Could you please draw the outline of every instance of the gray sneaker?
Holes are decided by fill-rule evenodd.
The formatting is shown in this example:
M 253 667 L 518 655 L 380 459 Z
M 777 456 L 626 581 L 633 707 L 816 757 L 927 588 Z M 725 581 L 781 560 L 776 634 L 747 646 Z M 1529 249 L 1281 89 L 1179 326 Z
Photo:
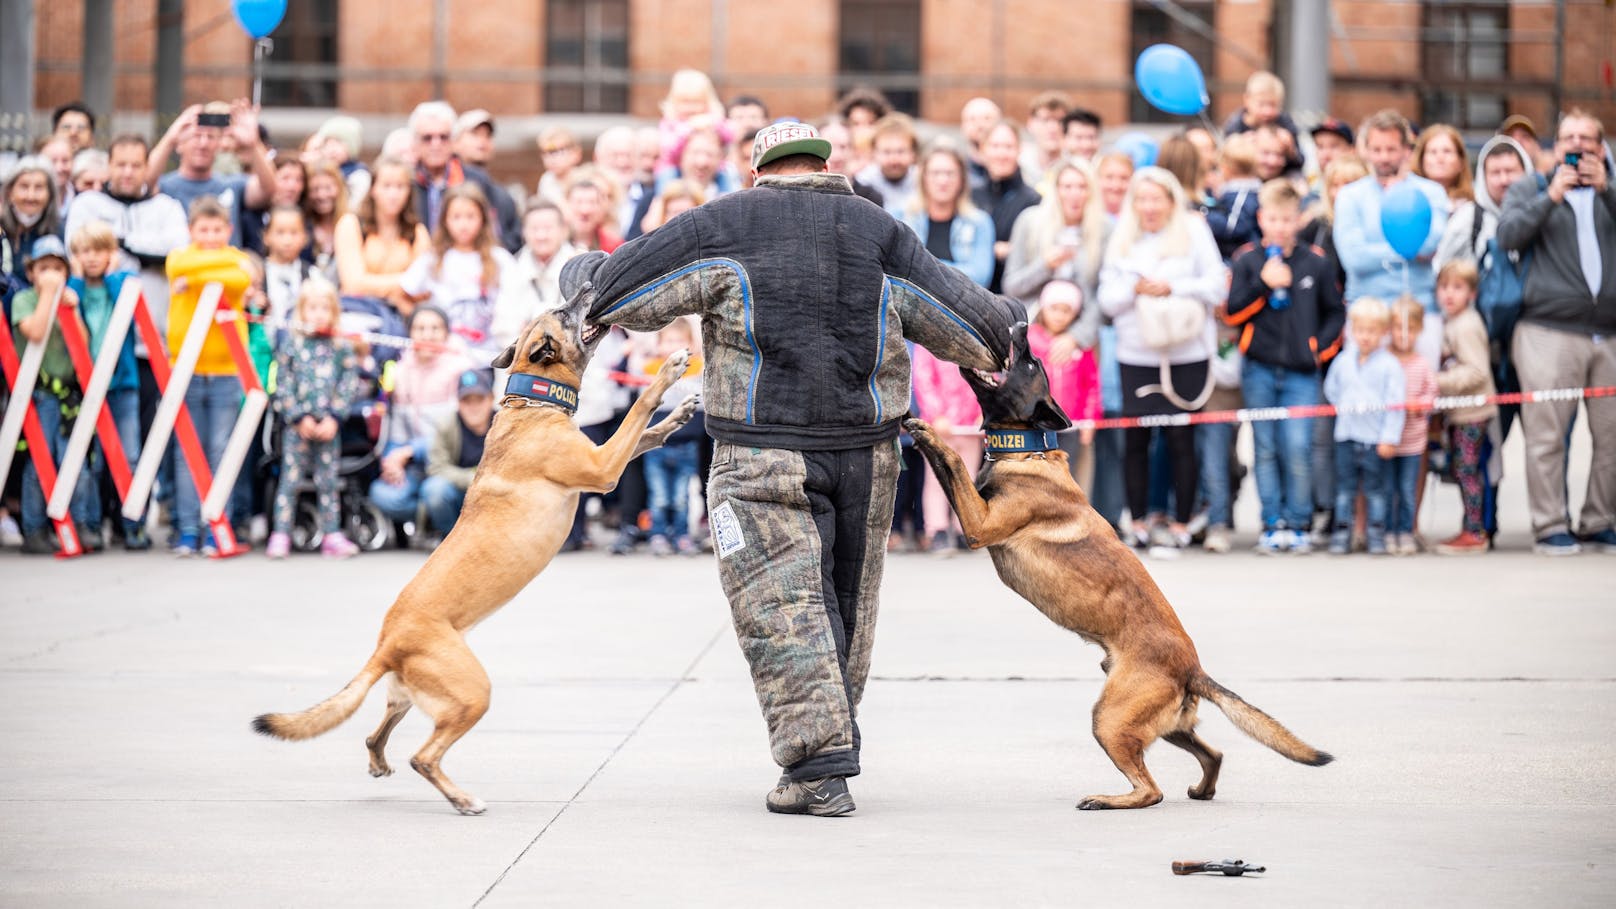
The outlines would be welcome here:
M 792 781 L 782 778 L 779 785 L 766 796 L 766 805 L 768 812 L 784 814 L 805 814 L 823 817 L 836 817 L 852 813 L 856 807 L 852 799 L 844 777 L 833 776 L 809 781 Z

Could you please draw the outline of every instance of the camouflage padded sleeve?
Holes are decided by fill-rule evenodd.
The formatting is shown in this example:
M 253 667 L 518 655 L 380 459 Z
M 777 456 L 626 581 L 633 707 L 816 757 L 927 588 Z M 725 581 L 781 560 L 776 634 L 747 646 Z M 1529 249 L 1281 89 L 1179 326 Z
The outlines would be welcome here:
M 1026 318 L 1026 308 L 1012 299 L 990 293 L 954 268 L 940 263 L 922 246 L 912 230 L 897 224 L 886 265 L 890 305 L 902 323 L 904 337 L 926 348 L 936 356 L 962 366 L 991 371 L 1002 369 L 1008 356 L 1010 327 Z
M 587 283 L 592 283 L 595 296 L 587 318 L 590 322 L 619 325 L 634 331 L 656 331 L 679 316 L 700 313 L 703 306 L 703 270 L 694 219 L 680 217 L 628 243 L 609 256 L 596 251 L 574 258 L 563 267 L 560 282 L 563 296 L 571 302 Z

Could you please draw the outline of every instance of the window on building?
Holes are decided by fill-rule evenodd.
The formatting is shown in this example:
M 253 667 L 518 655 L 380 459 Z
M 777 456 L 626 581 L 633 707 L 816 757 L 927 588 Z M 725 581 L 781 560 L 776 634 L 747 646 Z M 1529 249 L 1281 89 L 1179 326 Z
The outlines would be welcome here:
M 838 89 L 839 94 L 859 85 L 869 85 L 880 89 L 897 109 L 912 115 L 918 114 L 920 98 L 920 44 L 921 0 L 841 0 Z
M 261 103 L 265 106 L 332 108 L 337 107 L 338 21 L 338 0 L 289 0 L 283 21 L 272 36 L 273 47 L 267 56 L 262 86 Z
M 1132 62 L 1146 48 L 1159 43 L 1175 44 L 1189 53 L 1199 64 L 1209 84 L 1213 78 L 1214 45 L 1213 38 L 1214 0 L 1181 0 L 1167 5 L 1149 0 L 1134 0 L 1132 11 L 1132 54 L 1128 57 L 1131 77 Z M 1130 93 L 1130 119 L 1134 122 L 1178 122 L 1181 118 L 1155 110 L 1136 90 Z
M 546 75 L 544 89 L 544 107 L 548 112 L 624 113 L 628 111 L 630 74 L 628 68 L 629 0 L 546 0 Z
M 1447 123 L 1462 128 L 1494 128 L 1507 114 L 1509 11 L 1505 3 L 1440 2 L 1424 4 L 1421 49 L 1422 60 L 1421 119 L 1423 123 Z

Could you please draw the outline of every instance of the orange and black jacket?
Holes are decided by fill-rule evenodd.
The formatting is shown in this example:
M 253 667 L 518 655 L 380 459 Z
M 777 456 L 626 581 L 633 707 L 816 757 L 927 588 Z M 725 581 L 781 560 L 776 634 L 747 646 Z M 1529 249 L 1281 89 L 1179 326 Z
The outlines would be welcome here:
M 1346 318 L 1341 291 L 1331 261 L 1316 248 L 1298 244 L 1285 261 L 1292 271 L 1289 306 L 1277 310 L 1270 305 L 1271 290 L 1259 277 L 1267 259 L 1263 246 L 1249 243 L 1236 252 L 1231 261 L 1231 286 L 1224 321 L 1239 329 L 1239 348 L 1245 357 L 1264 364 L 1299 371 L 1319 371 L 1339 350 Z

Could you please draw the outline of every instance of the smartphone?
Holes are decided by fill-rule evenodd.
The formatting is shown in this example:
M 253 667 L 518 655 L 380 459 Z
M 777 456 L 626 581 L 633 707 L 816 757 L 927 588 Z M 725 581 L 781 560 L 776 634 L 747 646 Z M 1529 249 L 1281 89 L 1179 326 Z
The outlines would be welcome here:
M 229 128 L 232 122 L 232 117 L 230 113 L 210 113 L 204 112 L 197 115 L 197 125 L 203 127 Z
M 1580 164 L 1581 152 L 1567 152 L 1564 157 L 1564 165 L 1576 169 Z

